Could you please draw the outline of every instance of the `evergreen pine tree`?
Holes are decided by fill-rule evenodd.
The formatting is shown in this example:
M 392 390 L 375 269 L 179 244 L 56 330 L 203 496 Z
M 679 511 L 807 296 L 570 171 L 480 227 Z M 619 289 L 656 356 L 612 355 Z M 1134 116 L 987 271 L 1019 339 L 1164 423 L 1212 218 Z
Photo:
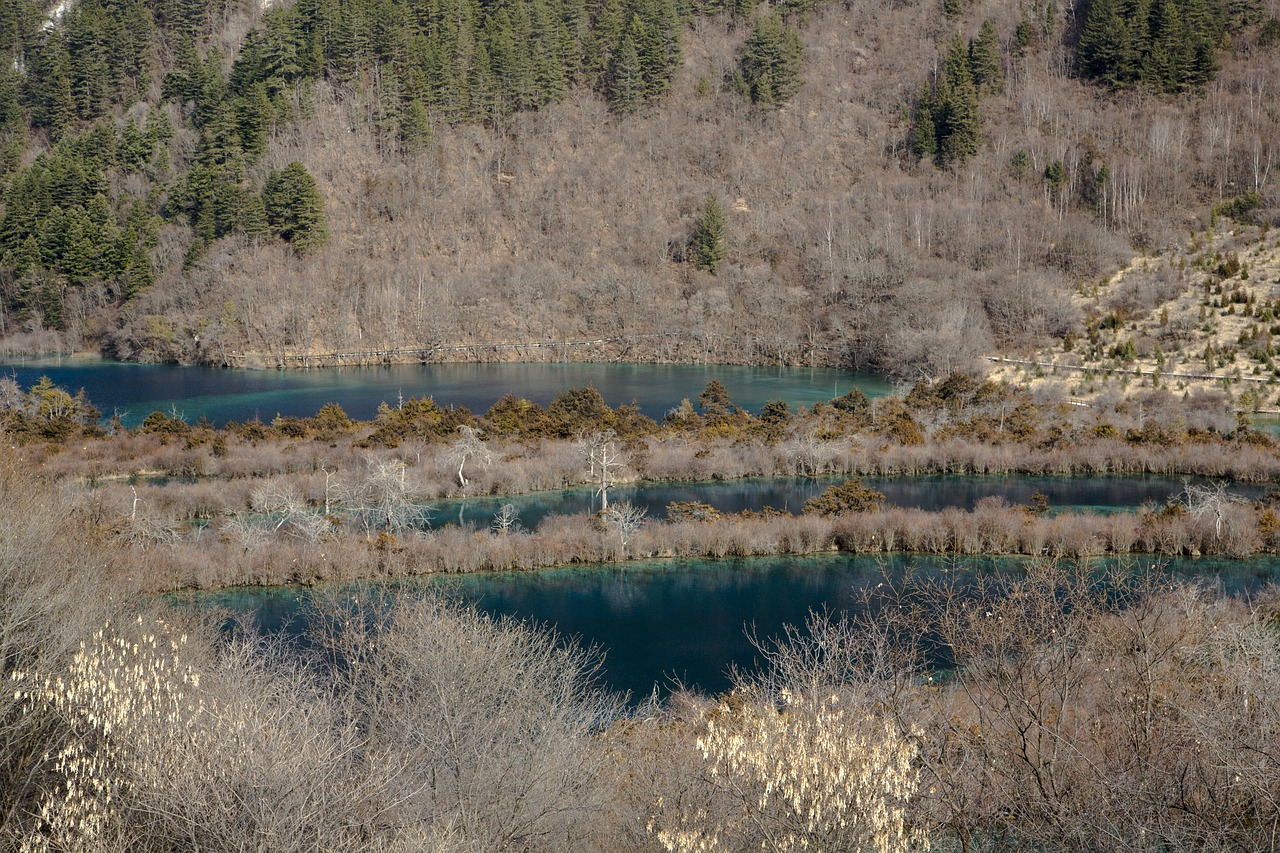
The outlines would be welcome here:
M 1111 86 L 1117 86 L 1127 77 L 1129 60 L 1128 31 L 1124 21 L 1121 17 L 1117 0 L 1091 0 L 1077 47 L 1077 60 L 1085 74 Z
M 324 244 L 328 239 L 323 200 L 313 178 L 302 163 L 294 161 L 283 170 L 270 173 L 263 191 L 263 202 L 266 218 L 273 231 L 292 244 L 298 252 L 305 253 Z
M 501 105 L 501 93 L 496 79 L 491 69 L 488 51 L 483 41 L 478 39 L 467 75 L 467 91 L 468 95 L 467 114 L 470 119 L 489 126 L 497 126 L 502 116 Z
M 1149 48 L 1141 63 L 1140 80 L 1155 91 L 1176 92 L 1183 86 L 1189 74 L 1192 57 L 1190 53 L 1190 44 L 1184 31 L 1181 14 L 1173 0 L 1159 0 L 1153 10 Z
M 665 93 L 669 88 L 670 81 L 665 44 L 660 32 L 659 25 L 650 17 L 638 13 L 633 15 L 628 28 L 634 40 L 639 61 L 646 99 L 658 97 Z
M 129 121 L 121 131 L 116 147 L 118 160 L 123 168 L 129 172 L 140 172 L 150 158 L 151 147 L 142 131 L 135 121 Z
M 980 117 L 977 92 L 969 66 L 968 50 L 957 32 L 950 46 L 943 70 L 943 82 L 936 100 L 935 122 L 939 165 L 946 166 L 958 164 L 977 152 L 980 144 Z
M 406 151 L 413 152 L 425 150 L 431 143 L 431 134 L 430 123 L 427 111 L 421 100 L 416 98 L 409 101 L 403 109 L 401 121 L 401 133 L 403 145 Z
M 245 153 L 255 159 L 265 151 L 268 134 L 273 118 L 273 109 L 264 83 L 256 82 L 250 86 L 247 93 L 233 102 L 232 107 L 234 114 L 240 146 Z
M 974 84 L 980 91 L 991 92 L 998 91 L 1003 83 L 1004 75 L 1000 52 L 999 38 L 992 21 L 988 18 L 982 24 L 977 37 L 969 43 L 969 64 Z
M 1067 199 L 1067 174 L 1065 166 L 1060 159 L 1056 159 L 1046 165 L 1043 175 L 1050 199 L 1060 206 L 1065 207 Z
M 1016 28 L 1011 53 L 1016 59 L 1025 56 L 1030 49 L 1038 45 L 1040 40 L 1038 28 L 1032 20 L 1027 6 L 1022 4 L 1020 20 Z
M 932 93 L 926 83 L 919 98 L 912 130 L 911 144 L 913 152 L 917 158 L 933 158 L 938 151 L 932 100 Z
M 584 72 L 588 78 L 599 83 L 607 91 L 617 62 L 616 53 L 621 46 L 624 33 L 631 16 L 622 0 L 603 0 L 596 9 L 595 16 L 583 46 Z
M 715 276 L 727 252 L 727 225 L 723 208 L 714 194 L 709 194 L 696 218 L 694 230 L 690 242 L 691 254 L 695 267 Z
M 753 102 L 767 106 L 784 103 L 797 92 L 803 83 L 800 75 L 803 55 L 803 45 L 797 32 L 784 25 L 777 14 L 757 17 L 742 49 L 741 62 L 743 78 Z
M 642 105 L 645 92 L 645 86 L 640 58 L 631 26 L 622 34 L 622 40 L 613 54 L 613 62 L 609 72 L 606 94 L 611 110 L 620 113 L 634 112 Z
M 76 105 L 73 96 L 69 57 L 59 30 L 55 28 L 47 33 L 42 44 L 33 51 L 28 62 L 26 78 L 25 100 L 29 107 L 32 127 L 45 127 L 54 139 L 60 138 L 75 119 Z
M 566 88 L 565 64 L 561 55 L 563 40 L 560 32 L 562 25 L 553 12 L 547 0 L 533 0 L 531 12 L 531 59 L 533 67 L 534 100 L 539 106 L 560 100 L 564 96 Z
M 104 32 L 106 28 L 103 11 L 94 2 L 81 2 L 71 7 L 64 16 L 64 28 L 68 53 L 72 92 L 79 118 L 90 120 L 97 118 L 106 110 L 108 92 L 113 89 L 108 66 Z
M 380 149 L 387 151 L 400 151 L 401 129 L 400 125 L 402 105 L 399 79 L 393 65 L 384 65 L 377 68 L 376 78 L 379 109 L 376 118 L 376 125 Z

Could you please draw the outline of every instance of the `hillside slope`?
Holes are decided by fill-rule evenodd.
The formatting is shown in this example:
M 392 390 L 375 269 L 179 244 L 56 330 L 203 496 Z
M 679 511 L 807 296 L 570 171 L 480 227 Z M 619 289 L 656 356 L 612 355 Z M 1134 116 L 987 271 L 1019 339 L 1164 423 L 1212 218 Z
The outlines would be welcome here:
M 1280 348 L 1280 242 L 1268 230 L 1230 225 L 1194 235 L 1186 246 L 1175 247 L 1161 256 L 1137 258 L 1100 283 L 1079 288 L 1071 302 L 1082 318 L 1083 335 L 1070 335 L 1050 346 L 1003 353 L 990 359 L 993 377 L 1034 387 L 1056 385 L 1081 402 L 1121 393 L 1131 395 L 1161 388 L 1183 394 L 1211 391 L 1245 411 L 1280 412 Z
M 0 328 L 9 349 L 90 345 L 121 358 L 233 364 L 298 364 L 323 353 L 349 353 L 351 359 L 592 357 L 873 366 L 911 377 L 970 367 L 993 348 L 1026 346 L 1087 329 L 1074 295 L 1141 254 L 1182 246 L 1215 205 L 1255 190 L 1254 222 L 1270 216 L 1280 124 L 1275 0 L 1215 7 L 1232 25 L 1216 41 L 1217 76 L 1179 92 L 1154 94 L 1150 83 L 1083 79 L 1075 49 L 1089 9 L 998 0 L 960 5 L 846 3 L 778 8 L 803 41 L 802 86 L 781 104 L 744 85 L 743 45 L 768 9 L 672 7 L 651 3 L 453 5 L 486 23 L 448 49 L 468 63 L 447 85 L 431 77 L 448 3 L 299 0 L 264 12 L 255 1 L 81 0 L 67 15 L 24 40 L 2 31 L 20 61 L 0 97 L 8 142 Z M 975 87 L 978 123 L 972 154 L 920 151 L 921 113 L 953 90 L 955 46 L 978 40 L 985 20 L 998 36 L 998 76 Z M 484 88 L 473 72 L 502 45 L 508 18 L 527 57 L 538 55 L 545 8 L 554 8 L 566 76 L 543 89 Z M 100 101 L 80 91 L 93 81 L 80 16 L 95 8 L 104 24 L 149 15 L 153 29 L 135 50 L 147 60 L 103 83 Z M 327 239 L 303 246 L 267 198 L 294 162 L 315 180 Z M 597 35 L 622 10 L 665 58 L 622 107 L 619 70 L 629 28 L 608 48 Z M 710 195 L 725 211 L 724 259 L 714 275 L 694 264 L 688 241 Z M 33 72 L 60 37 L 69 47 L 66 92 L 31 96 Z M 14 212 L 41 187 L 51 187 L 54 216 Z M 87 161 L 86 177 L 69 190 L 63 176 Z M 489 347 L 517 342 L 563 345 L 539 349 Z M 199 21 L 194 41 L 180 35 L 189 20 Z M 361 30 L 361 13 L 385 29 Z

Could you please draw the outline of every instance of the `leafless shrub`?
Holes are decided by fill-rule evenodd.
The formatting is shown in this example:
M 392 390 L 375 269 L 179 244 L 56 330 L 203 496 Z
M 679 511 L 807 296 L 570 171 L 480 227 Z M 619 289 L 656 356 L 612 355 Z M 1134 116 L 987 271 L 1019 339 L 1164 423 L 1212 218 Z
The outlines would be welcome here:
M 0 699 L 0 836 L 12 836 L 22 822 L 22 812 L 33 807 L 44 780 L 39 770 L 42 755 L 57 748 L 56 732 L 50 729 L 48 721 L 21 714 L 22 700 L 14 695 L 12 676 L 21 671 L 38 678 L 65 667 L 94 629 L 124 606 L 136 587 L 130 578 L 116 570 L 112 555 L 93 526 L 92 515 L 67 492 L 32 476 L 8 448 L 0 448 L 0 575 Z
M 598 784 L 608 764 L 593 737 L 621 713 L 616 700 L 593 686 L 598 664 L 595 653 L 511 620 L 494 620 L 437 596 L 406 596 L 393 602 L 335 603 L 320 641 L 334 654 L 343 679 L 343 701 L 369 738 L 368 748 L 376 755 L 394 756 L 400 766 L 390 800 L 397 804 L 400 825 L 448 826 L 467 850 L 571 849 L 582 824 L 589 823 L 608 793 Z

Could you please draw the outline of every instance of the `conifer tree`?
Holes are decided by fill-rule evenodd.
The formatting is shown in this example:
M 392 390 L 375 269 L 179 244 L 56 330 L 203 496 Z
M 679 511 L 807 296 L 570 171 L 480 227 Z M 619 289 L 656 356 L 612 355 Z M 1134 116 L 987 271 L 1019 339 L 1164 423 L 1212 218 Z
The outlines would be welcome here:
M 916 157 L 922 159 L 926 157 L 933 158 L 938 151 L 935 124 L 935 118 L 933 114 L 933 100 L 932 93 L 926 84 L 922 92 L 917 105 L 911 140 L 912 150 Z
M 558 21 L 546 0 L 533 0 L 531 12 L 530 33 L 532 69 L 536 103 L 540 106 L 560 100 L 564 96 L 566 89 L 565 64 L 561 54 L 562 40 L 560 30 L 562 24 Z
M 265 151 L 268 132 L 273 119 L 273 109 L 264 83 L 256 82 L 250 86 L 248 93 L 234 101 L 231 108 L 234 114 L 237 134 L 241 149 L 254 160 Z
M 73 97 L 79 117 L 90 121 L 103 114 L 107 105 L 107 95 L 112 83 L 108 69 L 105 39 L 104 12 L 94 2 L 81 2 L 71 7 L 65 15 L 63 29 L 65 33 Z
M 603 0 L 596 9 L 594 20 L 584 43 L 584 71 L 588 77 L 607 91 L 617 61 L 616 52 L 621 47 L 623 36 L 631 17 L 622 0 Z
M 25 97 L 30 110 L 31 126 L 46 128 L 54 139 L 59 138 L 69 128 L 75 117 L 76 106 L 72 90 L 70 62 L 60 31 L 56 28 L 46 34 L 43 44 L 33 51 L 28 62 Z
M 491 68 L 489 54 L 483 40 L 477 40 L 467 76 L 467 91 L 469 96 L 466 113 L 469 119 L 490 126 L 497 126 L 502 115 L 501 106 L 501 93 L 496 79 Z
M 645 93 L 645 83 L 639 54 L 632 27 L 628 26 L 617 49 L 614 54 L 606 92 L 611 111 L 622 113 L 634 112 L 642 105 Z
M 1224 32 L 1222 14 L 1204 0 L 1092 0 L 1085 17 L 1076 52 L 1077 63 L 1086 75 L 1114 88 L 1136 85 L 1158 92 L 1177 92 L 1202 87 L 1217 71 L 1216 47 Z
M 629 30 L 633 37 L 640 66 L 645 99 L 649 99 L 661 96 L 669 89 L 670 79 L 665 44 L 660 32 L 660 24 L 648 16 L 637 13 L 632 15 Z
M 1011 53 L 1016 58 L 1020 58 L 1026 55 L 1029 50 L 1039 44 L 1040 38 L 1038 27 L 1032 20 L 1027 6 L 1022 4 L 1020 19 L 1015 31 Z
M 411 152 L 424 150 L 430 145 L 431 139 L 430 123 L 427 111 L 421 100 L 416 98 L 409 101 L 403 109 L 401 121 L 401 132 L 402 142 L 405 150 Z
M 974 85 L 982 92 L 997 92 L 1003 83 L 1004 75 L 1000 52 L 999 39 L 993 22 L 987 18 L 982 24 L 977 37 L 969 42 L 969 63 Z
M 323 200 L 313 178 L 302 163 L 294 161 L 283 170 L 270 173 L 263 191 L 263 202 L 266 218 L 273 231 L 292 244 L 299 253 L 306 253 L 324 244 L 328 239 Z
M 801 72 L 803 45 L 797 32 L 783 24 L 777 13 L 756 18 L 751 33 L 742 47 L 741 62 L 743 80 L 753 102 L 767 106 L 782 104 L 791 98 L 800 88 L 803 83 Z
M 694 230 L 691 239 L 691 254 L 695 267 L 715 276 L 727 252 L 727 225 L 723 208 L 714 194 L 708 194 L 703 206 L 696 218 Z
M 960 163 L 977 152 L 980 144 L 980 118 L 977 92 L 969 66 L 968 51 L 957 32 L 949 49 L 943 72 L 943 83 L 936 97 L 935 123 L 939 165 L 948 166 Z
M 1077 47 L 1077 60 L 1086 74 L 1107 84 L 1114 86 L 1122 82 L 1127 70 L 1127 28 L 1120 14 L 1117 0 L 1091 0 Z

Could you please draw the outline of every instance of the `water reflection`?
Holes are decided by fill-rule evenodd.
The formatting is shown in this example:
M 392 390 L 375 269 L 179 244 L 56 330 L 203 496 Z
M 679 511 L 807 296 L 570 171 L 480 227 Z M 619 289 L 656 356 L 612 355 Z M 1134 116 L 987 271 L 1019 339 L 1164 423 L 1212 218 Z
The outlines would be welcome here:
M 862 482 L 884 493 L 887 505 L 936 511 L 951 508 L 972 510 L 981 499 L 1000 496 L 1011 504 L 1030 505 L 1034 493 L 1044 494 L 1052 512 L 1094 511 L 1103 513 L 1133 510 L 1147 502 L 1162 505 L 1182 491 L 1185 481 L 1176 477 L 1077 477 L 940 475 L 921 477 L 865 477 Z M 845 477 L 794 478 L 780 477 L 680 483 L 660 482 L 617 486 L 610 491 L 611 502 L 626 501 L 647 509 L 651 518 L 665 518 L 668 503 L 696 501 L 709 504 L 721 512 L 761 511 L 765 506 L 799 514 L 806 500 L 820 494 L 831 484 L 844 481 Z M 432 525 L 455 523 L 487 527 L 504 503 L 515 506 L 522 524 L 532 530 L 548 515 L 590 513 L 598 509 L 598 500 L 590 487 L 512 497 L 474 498 L 463 501 L 436 501 Z M 1261 495 L 1262 488 L 1233 483 L 1232 492 L 1249 498 Z
M 713 692 L 726 689 L 728 666 L 751 667 L 758 661 L 747 630 L 763 638 L 779 636 L 784 625 L 801 625 L 813 609 L 856 612 L 862 605 L 862 594 L 880 583 L 901 578 L 909 568 L 916 577 L 939 577 L 955 571 L 1016 571 L 1023 561 L 1015 558 L 965 558 L 961 564 L 952 559 L 893 555 L 881 558 L 838 554 L 816 556 L 719 560 L 678 560 L 567 568 L 530 573 L 495 573 L 427 578 L 401 582 L 396 588 L 409 593 L 416 588 L 448 589 L 493 615 L 510 615 L 555 627 L 560 633 L 600 647 L 606 652 L 604 675 L 609 686 L 642 697 L 680 683 Z M 199 597 L 200 604 L 223 606 L 240 613 L 255 611 L 260 625 L 273 631 L 288 623 L 295 634 L 304 628 L 307 589 L 232 590 Z M 1181 559 L 1167 565 L 1175 575 L 1218 583 L 1231 595 L 1249 592 L 1277 579 L 1279 563 L 1273 557 L 1243 561 Z

